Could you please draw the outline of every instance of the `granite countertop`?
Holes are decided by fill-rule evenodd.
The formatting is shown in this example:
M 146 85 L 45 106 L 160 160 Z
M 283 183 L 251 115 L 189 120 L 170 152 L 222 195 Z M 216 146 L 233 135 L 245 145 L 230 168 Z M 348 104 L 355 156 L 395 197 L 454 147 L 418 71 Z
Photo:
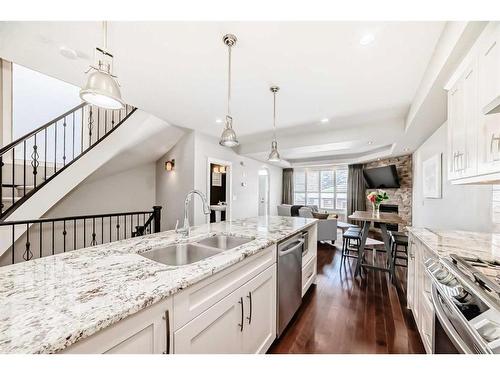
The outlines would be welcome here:
M 420 240 L 432 251 L 441 257 L 449 257 L 450 254 L 455 254 L 466 257 L 478 257 L 485 261 L 500 262 L 500 234 L 492 233 L 484 233 L 453 230 L 437 230 L 425 228 L 408 227 L 409 232 L 416 236 Z
M 244 219 L 203 225 L 192 229 L 190 236 L 186 241 L 173 231 L 163 232 L 73 251 L 0 268 L 0 353 L 54 353 L 124 318 L 237 263 L 252 255 L 314 223 L 316 219 L 270 216 Z M 219 233 L 223 233 L 246 237 L 256 237 L 252 241 L 195 263 L 182 266 L 168 266 L 147 259 L 137 254 L 156 248 L 176 243 L 198 240 Z

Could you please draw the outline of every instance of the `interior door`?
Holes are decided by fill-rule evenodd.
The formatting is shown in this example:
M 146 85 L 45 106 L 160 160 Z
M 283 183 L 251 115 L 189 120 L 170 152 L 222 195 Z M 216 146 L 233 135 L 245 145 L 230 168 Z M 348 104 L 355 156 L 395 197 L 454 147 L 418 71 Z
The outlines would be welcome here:
M 245 325 L 243 331 L 243 347 L 244 353 L 265 353 L 276 337 L 276 265 L 274 264 L 244 285 L 245 313 Z
M 174 354 L 237 354 L 243 352 L 242 341 L 242 327 L 244 316 L 243 305 L 244 303 L 242 290 L 239 288 L 178 330 L 174 333 Z

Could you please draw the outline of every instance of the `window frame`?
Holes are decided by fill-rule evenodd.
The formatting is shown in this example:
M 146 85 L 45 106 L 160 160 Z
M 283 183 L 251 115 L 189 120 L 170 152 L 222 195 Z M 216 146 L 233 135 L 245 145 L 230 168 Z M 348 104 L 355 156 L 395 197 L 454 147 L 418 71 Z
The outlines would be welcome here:
M 304 190 L 296 190 L 296 178 L 298 174 L 294 173 L 294 182 L 293 180 L 294 193 L 293 200 L 294 204 L 301 204 L 308 205 L 308 193 L 318 194 L 318 207 L 319 209 L 331 212 L 345 212 L 347 208 L 337 208 L 337 200 L 338 194 L 347 194 L 347 184 L 345 189 L 340 189 L 337 185 L 337 171 L 347 172 L 347 168 L 344 168 L 336 166 L 331 167 L 319 168 L 304 168 L 296 169 L 296 172 L 304 173 Z M 322 202 L 321 181 L 321 175 L 323 171 L 333 172 L 333 208 L 326 208 L 321 206 Z M 308 191 L 308 186 L 307 182 L 309 177 L 307 175 L 311 172 L 317 172 L 318 176 L 316 182 L 318 187 L 318 191 Z M 304 194 L 304 203 L 297 203 L 295 199 L 297 194 Z M 332 194 L 332 192 L 328 192 L 328 194 Z

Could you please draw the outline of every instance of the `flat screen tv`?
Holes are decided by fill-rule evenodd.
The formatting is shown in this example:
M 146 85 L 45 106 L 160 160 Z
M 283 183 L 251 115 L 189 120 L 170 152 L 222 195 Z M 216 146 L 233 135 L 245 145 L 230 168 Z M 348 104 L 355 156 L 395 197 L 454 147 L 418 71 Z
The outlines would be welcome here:
M 366 169 L 363 171 L 364 177 L 367 187 L 372 189 L 395 188 L 400 188 L 399 180 L 396 167 L 395 165 L 390 165 L 388 166 Z

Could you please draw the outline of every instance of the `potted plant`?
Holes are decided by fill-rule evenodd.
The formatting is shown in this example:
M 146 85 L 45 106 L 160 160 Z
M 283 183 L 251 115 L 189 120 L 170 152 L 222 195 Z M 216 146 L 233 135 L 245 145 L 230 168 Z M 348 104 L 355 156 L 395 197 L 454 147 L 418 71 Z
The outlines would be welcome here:
M 379 208 L 380 210 L 380 204 L 384 201 L 389 200 L 389 196 L 387 195 L 386 191 L 382 190 L 376 190 L 378 191 L 373 191 L 368 194 L 367 198 L 372 204 L 373 216 L 375 217 L 379 217 L 380 213 Z

